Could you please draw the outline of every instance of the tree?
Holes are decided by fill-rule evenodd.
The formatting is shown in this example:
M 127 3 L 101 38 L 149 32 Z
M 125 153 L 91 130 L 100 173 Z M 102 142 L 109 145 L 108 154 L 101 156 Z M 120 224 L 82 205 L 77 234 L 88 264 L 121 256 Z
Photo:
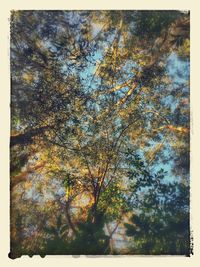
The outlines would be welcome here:
M 148 173 L 144 167 L 140 167 L 140 173 L 135 174 L 135 172 L 130 173 L 130 179 L 132 180 L 133 194 L 130 201 L 132 206 L 134 207 L 134 212 L 130 220 L 130 223 L 126 223 L 125 225 L 127 229 L 127 234 L 132 237 L 132 243 L 130 247 L 130 253 L 138 254 L 179 255 L 190 255 L 190 251 L 189 214 L 189 186 L 182 183 L 172 182 L 165 182 L 165 174 L 162 169 L 156 174 L 152 176 Z
M 87 254 L 103 254 L 110 253 L 109 244 L 119 224 L 123 222 L 124 216 L 133 210 L 130 198 L 134 192 L 130 184 L 130 171 L 136 166 L 135 174 L 140 171 L 136 155 L 141 154 L 149 172 L 155 173 L 152 169 L 156 167 L 157 158 L 164 165 L 170 152 L 173 160 L 170 168 L 174 170 L 175 175 L 182 177 L 183 182 L 188 181 L 189 121 L 189 95 L 188 76 L 189 15 L 176 11 L 151 12 L 135 11 L 13 11 L 11 18 L 11 83 L 12 87 L 11 158 L 11 231 L 15 232 L 12 245 L 13 254 L 23 253 L 34 254 L 38 244 L 24 251 L 24 247 L 32 234 L 30 227 L 26 220 L 21 220 L 19 230 L 17 226 L 17 217 L 23 217 L 27 210 L 22 201 L 30 202 L 30 221 L 34 214 L 34 208 L 37 203 L 43 203 L 44 208 L 37 208 L 39 214 L 46 214 L 47 226 L 38 226 L 36 231 L 41 235 L 40 253 L 52 252 L 59 243 L 61 248 L 56 253 L 78 253 L 82 241 L 88 245 L 80 252 Z M 170 74 L 171 61 L 185 66 L 185 73 Z M 114 223 L 114 227 L 110 234 L 105 234 L 104 225 Z M 22 235 L 20 249 L 16 250 L 18 235 Z M 22 207 L 19 211 L 16 206 L 17 198 Z M 64 235 L 59 235 L 62 228 L 67 229 Z M 53 207 L 56 207 L 56 218 L 53 218 Z M 28 228 L 29 235 L 21 234 Z M 168 100 L 171 93 L 172 99 Z M 184 161 L 180 155 L 184 155 Z

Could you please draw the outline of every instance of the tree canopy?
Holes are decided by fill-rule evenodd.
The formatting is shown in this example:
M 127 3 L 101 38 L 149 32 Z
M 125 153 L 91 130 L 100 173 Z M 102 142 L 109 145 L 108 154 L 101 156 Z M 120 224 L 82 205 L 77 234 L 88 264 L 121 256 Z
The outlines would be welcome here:
M 189 207 L 189 155 L 190 147 L 189 70 L 190 21 L 189 13 L 178 11 L 86 11 L 38 11 L 13 11 L 11 15 L 11 135 L 10 139 L 11 207 L 11 251 L 10 256 L 14 258 L 26 254 L 30 255 L 63 254 L 90 254 L 94 255 L 109 254 L 190 254 Z

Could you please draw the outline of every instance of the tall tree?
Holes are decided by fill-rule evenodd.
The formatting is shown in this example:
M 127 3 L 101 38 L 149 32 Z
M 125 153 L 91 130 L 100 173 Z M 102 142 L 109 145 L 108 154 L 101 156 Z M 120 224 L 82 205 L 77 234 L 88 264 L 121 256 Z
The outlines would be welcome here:
M 134 210 L 131 201 L 134 191 L 129 180 L 135 167 L 135 177 L 140 171 L 137 155 L 141 156 L 148 172 L 156 175 L 158 168 L 167 162 L 170 154 L 171 162 L 169 166 L 174 173 L 174 178 L 181 177 L 183 183 L 188 184 L 189 151 L 189 15 L 176 11 L 14 11 L 11 16 L 11 83 L 12 87 L 11 154 L 11 211 L 12 254 L 25 253 L 32 254 L 38 248 L 36 243 L 24 250 L 30 237 L 41 238 L 40 253 L 48 253 L 75 254 L 79 253 L 90 254 L 103 254 L 110 253 L 109 244 L 120 223 L 124 221 L 125 217 Z M 39 203 L 36 211 L 44 216 L 33 230 L 30 226 L 30 222 L 38 217 L 34 207 Z M 113 228 L 109 234 L 105 232 L 105 224 L 110 224 Z M 21 219 L 26 213 L 28 209 L 30 214 L 27 219 Z M 84 241 L 87 245 L 82 251 L 80 246 Z M 60 252 L 55 249 L 57 243 L 60 247 Z M 184 66 L 184 72 L 179 70 L 179 66 Z M 16 208 L 17 201 L 22 209 Z M 173 61 L 178 65 L 173 69 Z M 156 194 L 152 201 L 157 202 Z M 19 241 L 20 248 L 15 249 Z M 142 187 L 139 181 L 138 188 Z M 56 211 L 53 216 L 54 207 Z

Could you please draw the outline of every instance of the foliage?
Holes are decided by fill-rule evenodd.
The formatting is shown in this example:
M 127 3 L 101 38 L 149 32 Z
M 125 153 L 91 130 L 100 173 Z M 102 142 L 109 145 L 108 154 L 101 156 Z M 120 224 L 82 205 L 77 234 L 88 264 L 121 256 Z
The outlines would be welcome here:
M 156 175 L 152 176 L 143 170 L 143 177 L 138 175 L 136 181 L 133 182 L 134 193 L 130 203 L 135 207 L 135 212 L 131 218 L 131 224 L 129 223 L 125 224 L 127 230 L 127 234 L 133 238 L 131 249 L 135 254 L 158 254 L 165 255 L 163 254 L 174 255 L 190 255 L 189 213 L 188 209 L 189 205 L 189 187 L 183 183 L 171 182 L 166 183 L 164 180 L 165 174 L 161 169 Z
M 170 229 L 171 237 L 167 239 L 162 251 L 157 248 L 157 235 L 151 248 L 147 249 L 146 231 L 141 230 L 138 239 L 137 253 L 172 253 L 171 244 L 177 234 L 177 225 L 182 223 L 182 218 L 187 221 L 189 211 L 180 204 L 172 215 L 169 207 L 164 207 L 164 213 L 151 215 L 149 219 L 146 215 L 147 205 L 150 213 L 160 200 L 159 195 L 163 195 L 164 206 L 176 200 L 180 197 L 173 192 L 169 203 L 167 196 L 173 187 L 181 193 L 185 184 L 185 196 L 189 194 L 189 110 L 189 15 L 178 11 L 32 11 L 12 11 L 11 18 L 11 138 L 11 254 L 15 257 L 21 254 L 112 254 L 114 250 L 111 245 L 118 230 L 118 225 L 123 223 L 134 214 L 134 221 L 137 215 L 135 211 L 140 209 L 142 221 L 155 220 L 160 226 L 161 220 L 166 220 L 166 226 L 160 235 Z M 157 186 L 156 181 L 162 178 L 157 170 L 163 166 L 170 170 L 168 175 L 179 182 L 169 184 L 165 181 Z M 188 243 L 189 225 L 185 225 L 178 242 L 183 239 Z M 173 254 L 188 254 L 187 249 L 176 245 Z M 149 227 L 159 235 L 159 227 L 151 222 Z M 116 225 L 110 233 L 106 233 L 105 225 Z M 140 196 L 139 192 L 146 197 L 135 202 L 134 197 Z M 144 189 L 147 185 L 153 188 L 145 193 Z M 182 212 L 179 216 L 178 209 Z

